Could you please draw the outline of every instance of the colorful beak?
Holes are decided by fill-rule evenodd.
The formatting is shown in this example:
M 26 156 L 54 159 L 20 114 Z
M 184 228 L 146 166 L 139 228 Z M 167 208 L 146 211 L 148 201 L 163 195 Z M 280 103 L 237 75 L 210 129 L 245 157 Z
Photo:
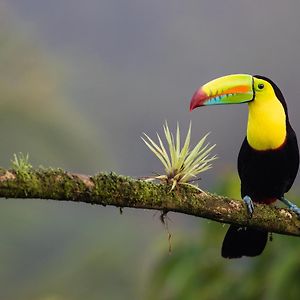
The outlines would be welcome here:
M 225 104 L 235 104 L 247 102 L 252 101 L 254 97 L 253 84 L 253 76 L 246 74 L 232 74 L 234 75 L 229 75 L 218 78 L 207 83 L 197 90 L 193 96 L 190 105 L 190 111 L 200 106 L 210 105 Z

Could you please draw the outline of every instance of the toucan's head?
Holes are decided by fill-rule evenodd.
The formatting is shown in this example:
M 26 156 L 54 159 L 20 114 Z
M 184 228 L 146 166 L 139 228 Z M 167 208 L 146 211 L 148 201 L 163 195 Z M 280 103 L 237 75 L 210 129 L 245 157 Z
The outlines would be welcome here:
M 223 104 L 228 104 L 249 103 L 249 110 L 247 130 L 247 138 L 248 142 L 253 149 L 260 150 L 278 149 L 284 142 L 286 138 L 286 125 L 288 121 L 287 107 L 283 96 L 278 87 L 269 79 L 265 77 L 256 75 L 254 76 L 246 74 L 235 74 L 218 78 L 207 83 L 196 91 L 191 101 L 190 106 L 191 111 L 200 106 Z
M 255 102 L 264 101 L 264 99 L 277 98 L 281 103 L 286 113 L 287 113 L 286 105 L 282 94 L 276 84 L 269 79 L 265 77 L 257 75 L 254 76 L 246 74 L 234 74 L 221 77 L 213 80 L 207 83 L 198 89 L 193 96 L 190 105 L 190 111 L 200 106 L 224 104 L 234 104 L 250 102 L 255 100 Z

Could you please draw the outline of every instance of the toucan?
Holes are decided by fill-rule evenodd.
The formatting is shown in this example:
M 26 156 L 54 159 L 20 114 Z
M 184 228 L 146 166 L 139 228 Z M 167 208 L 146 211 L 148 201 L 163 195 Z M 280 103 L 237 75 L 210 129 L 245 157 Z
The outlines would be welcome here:
M 200 87 L 194 94 L 190 103 L 190 112 L 200 106 L 247 103 L 249 111 L 246 136 L 242 144 L 238 157 L 238 172 L 241 182 L 241 195 L 246 205 L 250 218 L 254 210 L 253 202 L 257 203 L 270 204 L 279 199 L 300 217 L 300 210 L 296 205 L 286 199 L 284 195 L 290 190 L 298 171 L 299 165 L 299 153 L 296 135 L 289 121 L 287 106 L 282 93 L 276 84 L 271 80 L 263 76 L 243 74 L 232 74 L 215 79 Z M 221 253 L 224 258 L 239 258 L 243 256 L 253 257 L 262 254 L 268 239 L 268 232 L 253 228 L 230 225 L 223 242 Z

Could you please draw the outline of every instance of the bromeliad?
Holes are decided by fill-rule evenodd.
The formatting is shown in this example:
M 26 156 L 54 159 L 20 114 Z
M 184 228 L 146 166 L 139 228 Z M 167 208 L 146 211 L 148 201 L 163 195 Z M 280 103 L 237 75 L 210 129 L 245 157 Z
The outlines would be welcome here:
M 216 156 L 210 156 L 210 153 L 215 146 L 215 145 L 210 146 L 208 142 L 205 146 L 204 144 L 208 134 L 203 137 L 193 149 L 190 149 L 191 129 L 191 122 L 183 145 L 181 149 L 180 132 L 179 126 L 177 123 L 176 136 L 176 140 L 170 131 L 167 123 L 167 121 L 163 127 L 165 136 L 167 143 L 167 147 L 165 147 L 159 135 L 157 134 L 159 144 L 155 143 L 148 135 L 144 133 L 144 138 L 142 138 L 145 143 L 154 154 L 156 155 L 163 165 L 165 169 L 165 174 L 160 174 L 147 178 L 150 180 L 159 180 L 166 183 L 171 184 L 171 190 L 173 190 L 177 184 L 187 185 L 197 189 L 203 192 L 203 191 L 191 182 L 197 180 L 197 176 L 201 173 L 211 168 L 211 162 L 217 158 Z

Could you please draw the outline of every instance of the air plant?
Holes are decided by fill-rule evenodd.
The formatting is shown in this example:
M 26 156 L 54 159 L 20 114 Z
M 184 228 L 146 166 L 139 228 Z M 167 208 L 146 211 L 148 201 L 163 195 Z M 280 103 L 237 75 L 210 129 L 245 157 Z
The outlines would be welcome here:
M 148 177 L 148 180 L 158 180 L 168 184 L 172 184 L 171 189 L 172 190 L 178 185 L 187 185 L 202 191 L 200 188 L 191 183 L 199 179 L 197 175 L 211 168 L 212 166 L 211 162 L 217 158 L 215 155 L 210 156 L 210 154 L 215 145 L 210 146 L 209 143 L 204 144 L 209 133 L 202 138 L 193 149 L 190 149 L 191 127 L 191 122 L 183 146 L 181 149 L 180 129 L 177 122 L 176 137 L 175 139 L 169 128 L 166 121 L 164 126 L 163 126 L 165 138 L 167 142 L 167 147 L 165 147 L 158 133 L 157 132 L 158 144 L 153 141 L 147 134 L 143 133 L 144 137 L 141 137 L 145 143 L 161 162 L 165 169 L 165 174 L 159 174 Z
M 11 160 L 12 168 L 17 174 L 25 179 L 28 179 L 30 176 L 30 172 L 32 168 L 32 166 L 29 161 L 29 154 L 27 153 L 26 155 L 20 152 L 19 154 L 13 154 L 13 159 Z
M 20 152 L 18 155 L 14 153 L 13 155 L 13 159 L 11 160 L 12 166 L 13 169 L 19 172 L 28 172 L 32 169 L 32 165 L 29 162 L 29 154 L 27 153 L 26 155 Z

